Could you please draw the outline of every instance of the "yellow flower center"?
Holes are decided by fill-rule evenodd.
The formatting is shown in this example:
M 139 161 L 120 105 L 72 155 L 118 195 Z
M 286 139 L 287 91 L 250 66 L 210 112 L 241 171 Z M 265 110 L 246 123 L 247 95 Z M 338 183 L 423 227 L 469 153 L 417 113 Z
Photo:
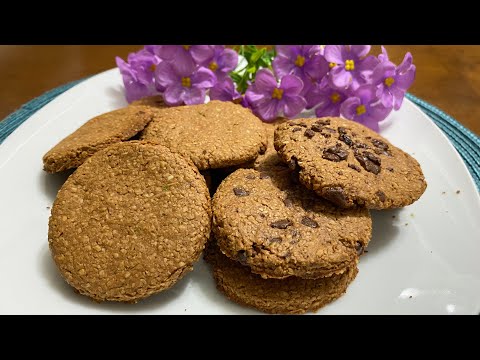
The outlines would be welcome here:
M 185 50 L 188 51 L 191 46 L 192 45 L 182 45 Z
M 216 71 L 218 67 L 218 64 L 217 63 L 213 61 L 213 63 L 212 61 L 209 65 L 209 69 L 213 70 L 211 71 Z
M 341 96 L 336 92 L 335 92 L 331 94 L 330 98 L 331 100 L 334 104 L 338 102 L 339 100 L 340 102 Z
M 154 64 L 152 64 L 149 68 L 151 72 L 154 72 L 156 68 L 156 65 Z
M 303 67 L 305 63 L 305 57 L 301 56 L 302 55 L 297 55 L 296 62 L 295 60 L 295 65 L 298 67 Z
M 331 62 L 329 64 L 329 68 L 332 68 L 336 66 L 338 64 Z
M 385 85 L 388 85 L 386 86 L 391 87 L 394 82 L 395 82 L 394 78 L 390 77 L 387 77 L 384 81 Z
M 282 100 L 280 99 L 282 99 L 284 90 L 282 89 L 276 88 L 273 90 L 272 97 L 274 99 Z
M 355 69 L 355 65 L 354 60 L 346 60 L 345 63 L 345 70 L 349 71 L 353 71 Z
M 187 87 L 191 87 L 191 81 L 190 77 L 182 77 L 181 81 L 182 85 L 182 86 Z
M 366 114 L 366 109 L 364 105 L 359 105 L 356 109 L 356 114 L 359 116 L 364 114 L 365 112 Z

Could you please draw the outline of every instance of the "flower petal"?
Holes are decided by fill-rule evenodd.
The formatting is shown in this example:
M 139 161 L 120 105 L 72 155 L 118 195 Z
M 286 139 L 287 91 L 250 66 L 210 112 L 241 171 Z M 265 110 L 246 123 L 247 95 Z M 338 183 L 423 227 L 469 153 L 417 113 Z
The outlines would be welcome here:
M 404 96 L 405 96 L 405 92 L 400 89 L 396 87 L 395 87 L 391 89 L 391 92 L 393 96 L 393 107 L 395 110 L 399 110 L 403 102 Z
M 275 49 L 276 51 L 277 56 L 280 56 L 291 59 L 296 58 L 300 51 L 298 45 L 276 45 Z
M 413 60 L 413 58 L 410 52 L 407 52 L 405 55 L 403 60 L 401 64 L 398 67 L 396 72 L 403 73 L 407 71 L 408 71 L 412 64 Z
M 172 85 L 167 87 L 164 93 L 164 101 L 165 101 L 167 105 L 174 106 L 179 105 L 183 103 L 183 95 L 185 91 L 185 88 L 178 83 L 176 83 Z
M 291 59 L 284 56 L 277 55 L 274 60 L 273 59 L 272 65 L 275 75 L 279 78 L 291 73 L 293 70 L 295 66 Z
M 200 67 L 197 71 L 192 74 L 191 79 L 191 83 L 192 87 L 200 88 L 204 89 L 213 87 L 215 84 L 217 79 L 216 78 L 215 74 L 210 70 L 206 68 L 202 67 Z
M 358 58 L 361 58 L 367 55 L 369 52 L 371 48 L 371 45 L 351 45 L 350 48 L 351 52 Z
M 388 77 L 393 77 L 395 74 L 395 66 L 393 63 L 389 62 L 380 62 L 374 69 L 371 76 L 371 81 L 373 85 L 377 85 L 383 82 L 384 79 Z
M 344 89 L 348 87 L 351 83 L 352 81 L 352 76 L 351 72 L 345 70 L 343 67 L 337 66 L 330 71 L 330 75 L 329 77 L 331 84 L 335 87 L 339 89 Z
M 273 99 L 268 100 L 264 99 L 266 100 L 262 101 L 253 107 L 254 112 L 263 120 L 268 121 L 272 121 L 276 119 L 278 115 L 279 110 L 278 101 Z
M 196 64 L 201 64 L 214 56 L 214 49 L 212 46 L 208 45 L 192 45 L 189 50 L 189 52 Z
M 289 95 L 291 96 L 300 94 L 304 86 L 304 84 L 302 80 L 298 77 L 294 75 L 285 75 L 281 80 L 280 88 L 284 90 L 284 96 L 288 96 Z
M 270 94 L 274 91 L 272 90 L 277 87 L 277 82 L 272 72 L 266 69 L 261 69 L 256 73 L 255 82 L 254 82 L 257 92 L 262 92 Z
M 355 96 L 359 98 L 360 99 L 362 104 L 367 104 L 373 102 L 377 100 L 377 87 L 373 85 L 369 84 L 367 84 L 359 87 L 355 92 Z
M 357 97 L 353 97 L 349 98 L 343 102 L 340 108 L 340 111 L 341 115 L 347 119 L 353 120 L 356 116 L 356 110 L 359 105 L 361 105 L 361 100 Z
M 177 73 L 182 77 L 190 77 L 195 70 L 196 66 L 196 65 L 193 60 L 193 59 L 188 52 L 183 50 L 183 48 L 182 47 L 182 51 L 179 51 L 179 55 L 171 62 L 176 70 Z
M 411 86 L 415 79 L 416 72 L 416 68 L 415 65 L 411 65 L 410 69 L 404 73 L 400 74 L 395 77 L 395 86 L 404 91 L 407 91 L 410 86 Z
M 306 100 L 301 96 L 296 95 L 298 96 L 292 96 L 284 97 L 283 106 L 283 111 L 285 116 L 289 118 L 291 118 L 297 115 L 303 110 L 305 109 L 306 104 Z
M 371 121 L 379 122 L 385 119 L 389 114 L 392 110 L 392 107 L 386 107 L 381 104 L 377 104 L 377 105 L 369 107 L 367 107 L 367 112 L 365 118 Z
M 183 95 L 183 99 L 186 105 L 192 105 L 201 104 L 205 103 L 206 90 L 205 89 L 197 88 L 192 86 L 184 91 Z
M 327 45 L 325 48 L 324 52 L 324 56 L 327 61 L 332 63 L 339 64 L 344 64 L 345 60 L 347 60 L 347 51 L 345 47 L 345 45 Z
M 378 59 L 382 62 L 386 61 L 390 61 L 389 60 L 388 54 L 386 49 L 382 44 L 381 48 L 382 52 L 383 53 L 378 55 Z
M 241 97 L 240 93 L 236 90 L 234 85 L 232 79 L 227 76 L 223 81 L 219 82 L 213 87 L 209 91 L 210 99 L 214 100 L 227 101 L 232 101 L 240 98 Z
M 318 82 L 329 72 L 329 65 L 326 59 L 321 55 L 315 55 L 305 63 L 304 68 L 304 73 L 314 80 Z
M 160 45 L 155 48 L 156 54 L 159 57 L 164 60 L 165 60 L 169 61 L 174 59 L 182 49 L 181 46 L 177 45 Z
M 225 49 L 218 59 L 219 70 L 223 72 L 228 72 L 232 71 L 237 67 L 238 63 L 238 56 L 237 52 L 231 49 Z
M 331 102 L 325 102 L 325 103 L 315 109 L 315 113 L 317 117 L 325 117 L 329 116 L 332 117 L 336 117 L 340 116 L 340 105 L 334 104 Z
M 155 70 L 155 80 L 160 86 L 167 87 L 173 84 L 179 83 L 181 77 L 178 75 L 176 70 L 172 63 L 164 61 L 157 66 Z

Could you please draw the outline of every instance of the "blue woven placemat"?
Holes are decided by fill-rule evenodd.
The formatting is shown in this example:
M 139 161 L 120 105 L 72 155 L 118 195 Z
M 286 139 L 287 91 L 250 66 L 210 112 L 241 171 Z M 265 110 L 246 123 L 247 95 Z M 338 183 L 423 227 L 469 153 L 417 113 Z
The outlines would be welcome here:
M 476 184 L 478 189 L 480 189 L 480 138 L 466 128 L 453 118 L 438 108 L 422 100 L 411 94 L 407 94 L 407 98 L 413 102 L 432 119 L 435 124 L 444 132 L 457 150 L 465 162 Z M 25 104 L 19 109 L 0 122 L 0 144 L 20 125 L 41 108 L 51 101 L 56 97 L 85 79 L 74 81 L 49 91 Z

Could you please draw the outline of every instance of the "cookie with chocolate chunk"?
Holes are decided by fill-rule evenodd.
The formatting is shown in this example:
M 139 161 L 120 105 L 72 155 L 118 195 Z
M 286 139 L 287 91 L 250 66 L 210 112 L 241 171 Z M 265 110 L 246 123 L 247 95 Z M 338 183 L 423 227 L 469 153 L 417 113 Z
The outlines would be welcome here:
M 257 171 L 252 169 L 240 169 L 228 176 L 218 187 L 213 200 L 213 231 L 222 252 L 230 258 L 250 267 L 251 271 L 265 278 L 285 278 L 291 276 L 306 278 L 314 278 L 325 277 L 343 273 L 354 265 L 371 238 L 372 224 L 369 210 L 362 208 L 345 210 L 336 207 L 298 184 L 295 175 L 288 170 Z
M 261 120 L 240 105 L 229 102 L 211 101 L 206 104 L 168 108 L 159 110 L 159 114 L 142 133 L 141 139 L 159 143 L 191 159 L 200 170 L 230 167 L 254 161 L 266 148 L 266 135 Z
M 44 155 L 43 160 L 44 170 L 50 173 L 54 173 L 77 167 L 96 152 L 105 148 L 112 144 L 128 140 L 144 129 L 147 124 L 154 118 L 156 109 L 143 106 L 130 106 L 99 115 L 89 120 L 74 132 L 62 140 Z
M 356 122 L 339 118 L 329 117 L 318 119 L 297 119 L 281 125 L 276 129 L 274 144 L 281 159 L 293 169 L 298 170 L 301 183 L 321 196 L 344 208 L 363 206 L 372 209 L 386 209 L 406 206 L 418 200 L 425 190 L 427 185 L 419 163 L 413 157 L 393 145 L 387 140 L 372 130 Z
M 343 295 L 346 291 L 348 286 L 354 279 L 358 271 L 355 263 L 341 274 L 319 279 L 304 279 L 292 276 L 286 279 L 264 279 L 260 276 L 252 273 L 248 267 L 226 257 L 215 244 L 215 240 L 211 240 L 205 252 L 205 259 L 212 265 L 214 278 L 218 289 L 234 302 L 254 308 L 267 313 L 288 314 L 299 314 L 307 312 L 314 312 Z
M 192 265 L 199 257 L 209 237 L 211 228 L 211 207 L 209 194 L 205 181 L 192 162 L 164 147 L 134 141 L 116 144 L 98 152 L 81 165 L 68 179 L 59 191 L 53 206 L 49 224 L 48 241 L 53 258 L 64 279 L 80 293 L 99 301 L 134 302 L 170 287 L 192 269 Z

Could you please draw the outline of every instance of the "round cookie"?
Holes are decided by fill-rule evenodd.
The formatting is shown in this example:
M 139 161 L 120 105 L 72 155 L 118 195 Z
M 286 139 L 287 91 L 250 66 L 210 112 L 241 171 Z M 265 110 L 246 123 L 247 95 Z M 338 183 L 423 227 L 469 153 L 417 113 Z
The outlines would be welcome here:
M 97 116 L 88 121 L 73 133 L 66 137 L 45 154 L 43 158 L 44 170 L 50 173 L 55 173 L 80 166 L 84 161 L 98 151 L 107 147 L 112 144 L 127 140 L 133 137 L 145 127 L 154 117 L 156 109 L 142 106 L 130 106 L 116 110 Z
M 419 163 L 411 156 L 393 145 L 387 140 L 372 130 L 356 122 L 339 118 L 328 118 L 316 119 L 297 119 L 281 125 L 275 131 L 275 147 L 281 159 L 293 169 L 299 170 L 299 178 L 301 183 L 321 196 L 344 208 L 363 206 L 372 209 L 386 209 L 406 206 L 418 200 L 425 190 L 427 185 Z
M 159 110 L 159 115 L 145 128 L 140 139 L 159 143 L 191 159 L 200 170 L 229 167 L 254 161 L 266 148 L 266 135 L 261 120 L 251 113 L 251 111 L 231 102 L 212 101 L 208 103 L 199 105 L 175 107 Z
M 205 252 L 205 259 L 212 265 L 214 278 L 218 289 L 233 301 L 268 313 L 285 314 L 301 314 L 309 311 L 314 312 L 343 295 L 346 291 L 348 286 L 354 279 L 359 271 L 355 264 L 340 275 L 334 275 L 329 277 L 317 279 L 304 279 L 296 277 L 290 277 L 286 279 L 264 279 L 258 275 L 251 273 L 248 268 L 228 258 L 220 252 L 217 246 L 209 244 Z
M 213 200 L 213 231 L 222 252 L 230 258 L 250 267 L 252 272 L 259 274 L 265 278 L 285 278 L 291 276 L 306 278 L 317 278 L 341 274 L 357 262 L 358 256 L 367 245 L 371 237 L 372 225 L 371 218 L 368 210 L 364 208 L 350 209 L 340 209 L 295 182 L 295 175 L 286 170 L 263 172 L 250 169 L 240 169 L 228 176 L 219 186 Z
M 98 152 L 90 158 L 71 175 L 60 190 L 53 206 L 49 224 L 49 244 L 54 261 L 67 282 L 81 293 L 99 301 L 112 301 L 133 302 L 168 288 L 174 284 L 186 273 L 192 269 L 192 265 L 199 257 L 209 237 L 211 228 L 211 207 L 209 194 L 204 179 L 190 161 L 164 147 L 134 141 L 116 144 Z
M 144 98 L 134 101 L 129 105 L 131 106 L 145 106 L 162 109 L 168 107 L 165 103 L 163 99 L 162 95 L 157 95 L 153 96 L 145 97 Z
M 278 156 L 278 155 L 274 147 L 274 133 L 277 126 L 289 120 L 285 118 L 279 118 L 273 122 L 269 123 L 264 122 L 263 124 L 266 131 L 267 137 L 267 149 L 265 153 L 258 156 L 254 163 L 253 168 L 260 171 L 278 167 L 279 166 L 285 166 L 285 165 Z

